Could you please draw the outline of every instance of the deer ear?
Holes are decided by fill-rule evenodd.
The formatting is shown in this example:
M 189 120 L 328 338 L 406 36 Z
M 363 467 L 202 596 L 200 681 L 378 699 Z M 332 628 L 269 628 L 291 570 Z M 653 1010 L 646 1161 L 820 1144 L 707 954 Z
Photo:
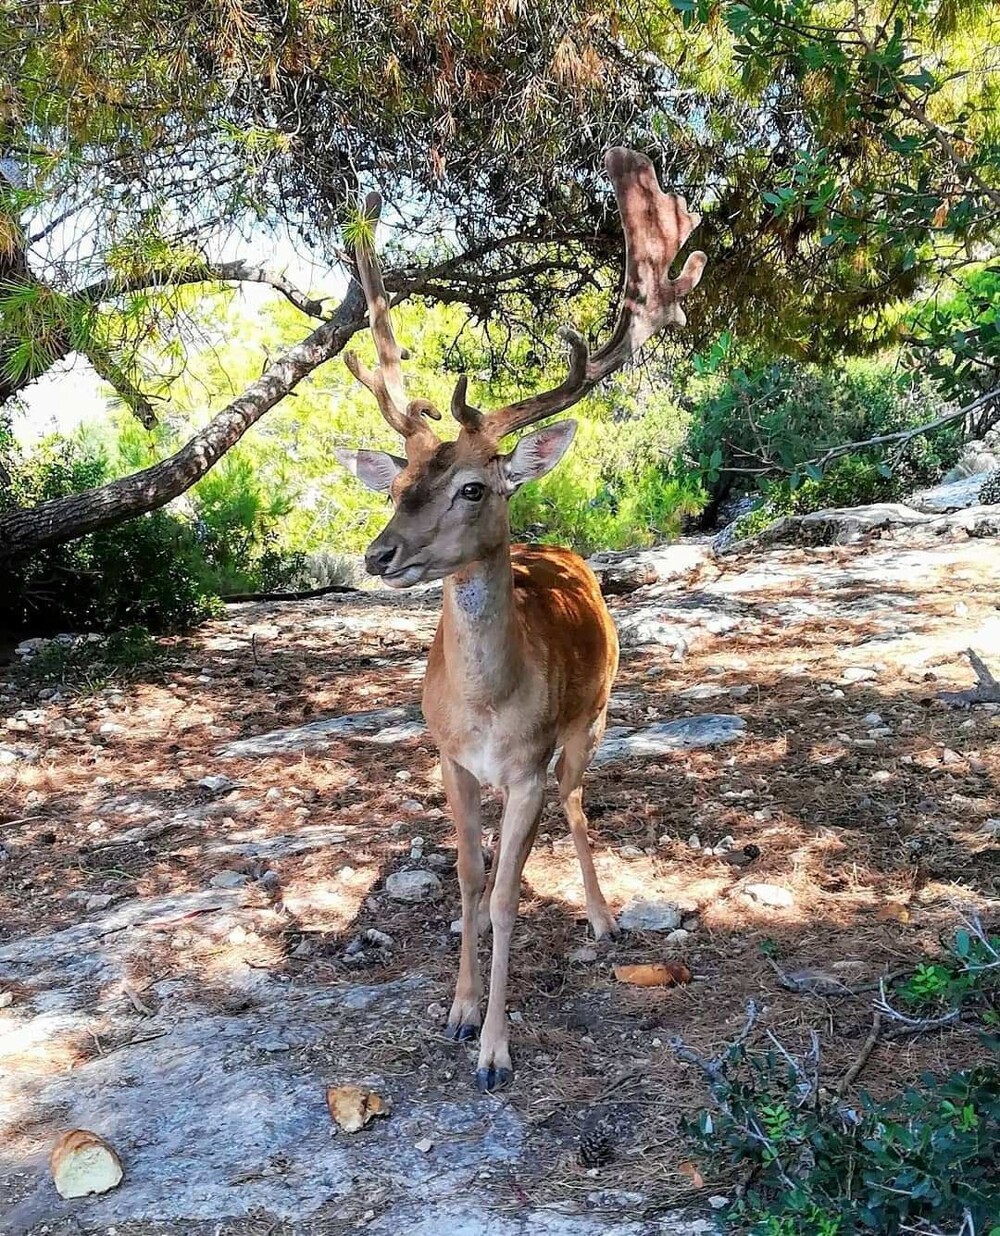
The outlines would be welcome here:
M 521 438 L 511 454 L 500 457 L 501 469 L 511 494 L 524 483 L 544 476 L 556 466 L 571 443 L 577 428 L 576 420 L 565 420 L 551 425 Z
M 387 492 L 398 473 L 406 467 L 406 461 L 385 452 L 364 450 L 352 450 L 337 448 L 335 452 L 338 461 L 369 488 L 378 492 Z

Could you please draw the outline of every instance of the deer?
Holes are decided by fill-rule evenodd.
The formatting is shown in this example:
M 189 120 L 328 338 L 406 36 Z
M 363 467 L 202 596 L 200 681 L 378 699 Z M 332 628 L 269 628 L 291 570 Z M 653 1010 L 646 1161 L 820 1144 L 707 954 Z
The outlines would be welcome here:
M 568 348 L 568 372 L 559 386 L 486 413 L 468 402 L 468 377 L 459 377 L 450 405 L 459 436 L 442 441 L 428 422 L 442 416 L 427 399 L 406 400 L 401 361 L 407 357 L 394 336 L 389 301 L 372 239 L 383 206 L 380 194 L 368 193 L 363 209 L 371 227 L 358 230 L 354 256 L 378 359 L 372 371 L 351 351 L 343 357 L 353 376 L 374 395 L 384 419 L 403 438 L 405 458 L 374 450 L 338 450 L 338 460 L 369 488 L 389 495 L 394 513 L 364 554 L 366 570 L 394 590 L 443 579 L 442 611 L 428 657 L 421 699 L 426 723 L 440 753 L 441 777 L 457 836 L 457 867 L 461 898 L 461 947 L 456 986 L 445 1033 L 459 1044 L 480 1037 L 475 1082 L 481 1093 L 503 1089 L 514 1079 L 506 1010 L 511 939 L 518 913 L 523 869 L 533 844 L 543 807 L 548 769 L 555 754 L 559 797 L 582 873 L 588 923 L 597 940 L 618 933 L 617 922 L 602 893 L 591 854 L 582 790 L 585 773 L 603 736 L 619 652 L 616 631 L 596 577 L 581 557 L 565 548 L 512 544 L 508 502 L 517 489 L 554 469 L 572 442 L 577 422 L 558 420 L 523 436 L 505 454 L 502 439 L 572 407 L 596 385 L 624 366 L 645 342 L 666 327 L 686 324 L 680 302 L 699 282 L 708 258 L 701 251 L 691 253 L 675 279 L 669 268 L 701 218 L 688 211 L 684 198 L 661 191 L 651 160 L 637 152 L 616 146 L 603 159 L 616 198 L 625 238 L 624 278 L 615 324 L 609 340 L 592 355 L 585 337 L 568 326 L 558 332 Z M 503 812 L 488 880 L 483 852 L 481 802 L 484 787 L 500 790 Z M 480 933 L 493 929 L 489 992 L 484 1021 L 478 950 Z

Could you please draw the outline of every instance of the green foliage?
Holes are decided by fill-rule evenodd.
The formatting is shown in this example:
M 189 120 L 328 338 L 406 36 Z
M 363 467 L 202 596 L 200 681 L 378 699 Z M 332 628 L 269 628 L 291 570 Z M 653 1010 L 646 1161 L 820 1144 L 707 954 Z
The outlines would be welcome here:
M 907 429 L 933 419 L 940 408 L 939 397 L 928 383 L 921 383 L 889 364 L 855 361 L 824 369 L 780 361 L 750 370 L 734 366 L 725 377 L 708 377 L 691 423 L 686 447 L 715 500 L 753 484 L 766 493 L 784 476 L 789 493 L 805 481 L 819 483 L 824 475 L 816 462 L 832 447 Z M 891 472 L 901 488 L 932 480 L 956 458 L 961 430 L 950 425 L 939 430 L 932 441 L 918 435 L 900 450 L 868 448 L 865 459 L 887 476 Z M 835 478 L 821 489 L 824 505 L 852 504 L 865 489 L 874 496 L 880 488 L 868 474 L 868 465 L 846 465 L 842 459 L 828 469 Z M 827 501 L 838 492 L 847 502 Z
M 972 1011 L 982 1017 L 985 1024 L 993 1028 L 1000 1024 L 1000 936 L 988 936 L 977 923 L 972 930 L 958 930 L 952 943 L 937 960 L 919 965 L 908 979 L 897 990 L 902 1001 L 922 1015 L 937 1016 L 953 1010 Z
M 752 1051 L 741 1042 L 733 1046 L 710 1076 L 715 1109 L 682 1123 L 682 1129 L 724 1167 L 738 1167 L 747 1177 L 747 1187 L 726 1217 L 732 1230 L 756 1236 L 850 1236 L 863 1233 L 891 1236 L 908 1231 L 1000 1233 L 1000 1182 L 994 1169 L 1000 1155 L 1000 1070 L 991 1062 L 940 1079 L 930 1075 L 888 1102 L 877 1102 L 864 1093 L 856 1110 L 819 1087 L 818 1047 L 807 1064 L 784 1050 Z M 990 1032 L 998 1025 L 996 1004 L 1000 991 L 1000 936 L 989 936 L 974 917 L 936 961 L 920 964 L 895 993 L 913 1015 L 936 1019 L 947 1013 L 975 1018 Z M 983 1034 L 984 1047 L 996 1054 L 1000 1042 Z
M 865 1233 L 894 1236 L 902 1232 L 957 1233 L 970 1215 L 975 1232 L 991 1233 L 1000 1219 L 1000 1195 L 995 1168 L 1000 1149 L 1000 1070 L 992 1063 L 944 1076 L 923 1075 L 921 1084 L 884 1103 L 863 1095 L 857 1110 L 833 1099 L 820 1099 L 798 1069 L 776 1051 L 756 1052 L 739 1047 L 731 1050 L 712 1089 L 716 1108 L 682 1124 L 682 1130 L 716 1160 L 750 1174 L 746 1190 L 725 1216 L 728 1230 L 759 1236 L 850 1236 Z
M 990 265 L 959 274 L 949 293 L 940 292 L 916 304 L 904 317 L 904 326 L 913 363 L 920 366 L 941 388 L 946 395 L 962 404 L 970 403 L 978 396 L 1000 386 L 1000 266 Z M 973 436 L 980 436 L 1000 415 L 1000 398 L 987 406 L 977 419 Z
M 907 488 L 900 476 L 869 460 L 858 457 L 846 456 L 836 462 L 816 480 L 803 480 L 793 488 L 790 478 L 767 485 L 761 504 L 737 520 L 734 529 L 735 539 L 743 539 L 756 535 L 776 519 L 788 515 L 798 515 L 838 507 L 849 507 L 901 500 Z
M 91 636 L 54 639 L 44 644 L 25 665 L 28 676 L 38 682 L 53 682 L 96 690 L 116 681 L 127 681 L 157 665 L 166 652 L 145 627 L 131 626 L 102 638 Z

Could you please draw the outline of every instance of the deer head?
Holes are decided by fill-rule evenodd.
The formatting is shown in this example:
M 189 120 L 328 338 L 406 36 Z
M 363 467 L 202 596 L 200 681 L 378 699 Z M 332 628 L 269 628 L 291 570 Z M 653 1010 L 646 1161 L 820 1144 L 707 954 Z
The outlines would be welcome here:
M 351 352 L 344 356 L 350 371 L 375 395 L 385 420 L 404 437 L 406 459 L 375 451 L 337 451 L 339 460 L 370 488 L 389 493 L 395 509 L 391 521 L 366 552 L 366 568 L 395 588 L 444 577 L 502 548 L 509 541 L 508 500 L 524 482 L 542 477 L 558 463 L 572 440 L 577 424 L 571 420 L 554 423 L 521 438 L 510 453 L 499 452 L 500 441 L 509 434 L 569 408 L 606 377 L 622 367 L 644 342 L 668 325 L 683 325 L 686 320 L 679 301 L 699 283 L 707 258 L 701 251 L 690 254 L 676 280 L 669 277 L 669 267 L 700 219 L 688 211 L 684 199 L 660 190 L 652 164 L 645 156 L 622 148 L 608 150 L 604 163 L 614 188 L 625 235 L 625 274 L 616 325 L 608 342 L 592 355 L 583 336 L 568 327 L 559 332 L 569 348 L 568 374 L 560 386 L 487 413 L 467 403 L 467 377 L 459 378 L 450 409 L 462 428 L 454 441 L 441 441 L 427 422 L 441 415 L 427 400 L 406 401 L 401 366 L 404 355 L 393 334 L 387 294 L 372 247 L 360 242 L 356 247 L 357 272 L 365 293 L 379 363 L 373 373 Z M 374 225 L 381 211 L 381 197 L 369 194 L 365 212 Z

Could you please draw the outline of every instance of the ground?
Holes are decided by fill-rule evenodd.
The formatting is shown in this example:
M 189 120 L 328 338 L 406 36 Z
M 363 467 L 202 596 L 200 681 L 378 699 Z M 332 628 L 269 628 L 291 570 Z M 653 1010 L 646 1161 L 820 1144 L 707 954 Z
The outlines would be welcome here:
M 586 791 L 597 869 L 614 909 L 648 898 L 677 905 L 687 937 L 631 930 L 614 942 L 588 943 L 578 869 L 553 797 L 526 870 L 509 999 L 517 1081 L 502 1097 L 478 1097 L 470 1085 L 475 1052 L 440 1035 L 457 963 L 458 894 L 452 836 L 433 748 L 413 710 L 438 604 L 435 595 L 366 594 L 237 607 L 129 678 L 59 687 L 18 662 L 0 673 L 0 1077 L 0 1230 L 27 1233 L 432 1233 L 650 1236 L 715 1230 L 708 1195 L 726 1195 L 733 1182 L 717 1176 L 696 1192 L 676 1120 L 708 1102 L 699 1070 L 674 1058 L 671 1035 L 709 1055 L 738 1032 L 751 998 L 760 1022 L 794 1050 L 820 1031 L 825 1079 L 832 1085 L 856 1059 L 871 1025 L 872 984 L 935 953 L 968 910 L 996 910 L 1000 709 L 946 707 L 938 693 L 972 686 L 969 646 L 997 667 L 1000 644 L 995 540 L 913 533 L 844 547 L 771 549 L 755 557 L 716 561 L 685 546 L 681 575 L 610 600 L 626 641 L 611 722 L 634 731 L 710 711 L 729 719 L 726 745 L 650 754 L 624 747 L 588 775 Z M 106 1197 L 61 1203 L 47 1174 L 47 1153 L 60 1130 L 89 1127 L 112 1141 L 125 1163 L 125 1182 Z M 928 1070 L 959 1068 L 981 1053 L 973 1030 L 961 1026 L 881 1044 L 856 1085 L 885 1095 Z M 370 1084 L 392 1101 L 393 1112 L 352 1136 L 331 1129 L 324 1088 L 349 1081 Z M 683 960 L 694 976 L 687 987 L 637 989 L 615 981 L 615 964 Z M 387 896 L 387 875 L 431 866 L 442 880 L 442 896 L 409 905 Z M 599 1118 L 614 1128 L 612 1161 L 589 1169 L 579 1162 L 580 1132 Z M 836 995 L 795 994 L 779 978 L 812 967 L 845 985 Z M 727 836 L 761 853 L 743 868 L 710 851 Z M 321 720 L 385 708 L 401 709 L 348 733 Z M 392 943 L 351 942 L 373 927 Z

